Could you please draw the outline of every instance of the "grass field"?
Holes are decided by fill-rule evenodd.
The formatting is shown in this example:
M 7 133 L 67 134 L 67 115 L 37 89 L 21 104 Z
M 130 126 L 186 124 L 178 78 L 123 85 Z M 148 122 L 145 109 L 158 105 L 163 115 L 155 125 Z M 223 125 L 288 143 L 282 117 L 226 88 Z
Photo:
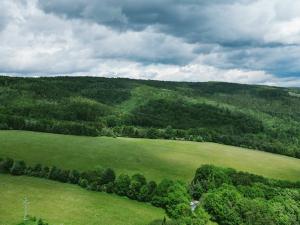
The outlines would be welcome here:
M 23 217 L 23 200 L 26 195 L 29 201 L 29 214 L 44 219 L 52 225 L 58 225 L 62 224 L 67 225 L 107 225 L 111 224 L 116 225 L 145 225 L 153 220 L 163 218 L 164 214 L 163 210 L 155 207 L 110 194 L 89 191 L 82 189 L 76 185 L 64 184 L 52 181 L 37 178 L 25 177 L 15 177 L 8 175 L 0 175 L 0 191 L 1 195 L 0 210 L 0 225 L 14 225 L 22 221 Z
M 39 163 L 50 166 L 53 165 L 63 168 L 84 170 L 93 169 L 97 167 L 110 167 L 115 169 L 118 173 L 123 172 L 131 174 L 138 172 L 142 173 L 149 179 L 159 180 L 163 178 L 180 179 L 188 181 L 192 178 L 196 169 L 202 164 L 212 164 L 220 166 L 229 167 L 262 175 L 273 178 L 292 180 L 300 180 L 300 161 L 299 159 L 258 151 L 211 143 L 203 143 L 176 141 L 123 138 L 95 137 L 70 136 L 53 134 L 18 131 L 0 131 L 0 157 L 8 156 L 17 159 L 24 160 L 30 164 Z

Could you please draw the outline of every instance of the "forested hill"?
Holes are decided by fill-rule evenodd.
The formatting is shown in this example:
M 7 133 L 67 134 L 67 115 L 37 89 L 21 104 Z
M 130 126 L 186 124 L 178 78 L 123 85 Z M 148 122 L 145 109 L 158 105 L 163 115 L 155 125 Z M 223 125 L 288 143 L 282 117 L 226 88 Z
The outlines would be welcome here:
M 153 81 L 83 77 L 22 78 L 2 77 L 0 79 L 0 129 L 17 129 L 81 135 L 96 135 L 178 139 L 197 141 L 209 141 L 257 149 L 300 158 L 300 90 L 274 87 L 214 82 L 198 83 Z

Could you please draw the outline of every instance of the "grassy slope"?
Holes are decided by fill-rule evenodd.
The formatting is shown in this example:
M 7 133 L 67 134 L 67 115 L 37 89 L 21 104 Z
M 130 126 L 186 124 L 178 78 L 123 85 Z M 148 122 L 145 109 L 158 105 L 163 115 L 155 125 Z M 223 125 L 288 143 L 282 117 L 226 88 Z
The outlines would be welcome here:
M 64 184 L 52 181 L 37 178 L 23 177 L 13 177 L 9 175 L 0 175 L 0 191 L 1 195 L 0 212 L 0 225 L 14 225 L 21 221 L 23 217 L 23 199 L 26 195 L 30 201 L 29 210 L 29 214 L 33 215 L 37 217 L 41 217 L 51 224 L 78 225 L 86 224 L 91 225 L 109 224 L 116 225 L 145 225 L 154 219 L 158 219 L 164 216 L 163 210 L 155 207 L 109 194 L 88 191 L 74 185 Z
M 159 180 L 163 178 L 183 179 L 189 182 L 198 166 L 209 163 L 221 166 L 229 167 L 262 175 L 273 178 L 293 180 L 300 180 L 300 160 L 284 156 L 257 151 L 211 143 L 204 143 L 173 141 L 124 138 L 90 137 L 83 137 L 52 134 L 17 131 L 0 131 L 0 157 L 8 156 L 16 159 L 20 159 L 24 160 L 28 163 L 41 163 L 45 165 L 55 165 L 63 168 L 70 169 L 76 168 L 82 170 L 92 169 L 98 166 L 103 167 L 112 167 L 119 172 L 133 173 L 140 172 L 150 179 Z

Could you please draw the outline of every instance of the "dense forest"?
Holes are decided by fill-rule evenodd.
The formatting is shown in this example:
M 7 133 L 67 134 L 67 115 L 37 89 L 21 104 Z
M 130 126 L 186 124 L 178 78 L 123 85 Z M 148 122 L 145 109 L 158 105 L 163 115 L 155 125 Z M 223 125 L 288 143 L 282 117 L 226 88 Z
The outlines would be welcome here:
M 76 77 L 22 78 L 1 76 L 0 81 L 0 129 L 16 129 L 91 136 L 122 136 L 148 138 L 158 138 L 197 141 L 209 141 L 251 148 L 300 158 L 299 142 L 300 138 L 300 90 L 293 88 L 287 88 L 214 82 L 198 83 L 151 81 L 114 78 Z

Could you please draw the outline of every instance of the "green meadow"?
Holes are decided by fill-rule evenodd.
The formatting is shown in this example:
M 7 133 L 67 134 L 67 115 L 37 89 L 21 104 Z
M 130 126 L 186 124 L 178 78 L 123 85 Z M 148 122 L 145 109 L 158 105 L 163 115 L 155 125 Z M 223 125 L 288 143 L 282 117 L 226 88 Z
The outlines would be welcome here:
M 293 181 L 300 180 L 300 159 L 258 151 L 212 143 L 202 143 L 181 141 L 122 138 L 98 137 L 87 137 L 20 131 L 0 131 L 0 157 L 10 157 L 14 159 L 23 160 L 28 164 L 40 163 L 49 166 L 54 165 L 61 168 L 68 169 L 88 170 L 100 167 L 110 167 L 114 169 L 119 173 L 143 173 L 148 180 L 152 179 L 158 181 L 164 178 L 177 179 L 181 179 L 189 182 L 193 176 L 196 169 L 203 164 L 213 164 L 218 166 L 234 168 L 238 170 L 250 172 L 272 178 L 284 179 Z
M 0 174 L 0 191 L 1 195 L 0 210 L 0 225 L 14 225 L 23 220 L 23 200 L 26 195 L 29 201 L 28 207 L 29 211 L 29 215 L 33 215 L 38 218 L 42 218 L 52 225 L 97 225 L 101 224 L 128 225 L 146 225 L 153 220 L 163 218 L 164 214 L 164 210 L 149 205 L 110 194 L 88 191 L 75 185 L 60 183 L 43 179 L 28 177 L 16 177 Z

